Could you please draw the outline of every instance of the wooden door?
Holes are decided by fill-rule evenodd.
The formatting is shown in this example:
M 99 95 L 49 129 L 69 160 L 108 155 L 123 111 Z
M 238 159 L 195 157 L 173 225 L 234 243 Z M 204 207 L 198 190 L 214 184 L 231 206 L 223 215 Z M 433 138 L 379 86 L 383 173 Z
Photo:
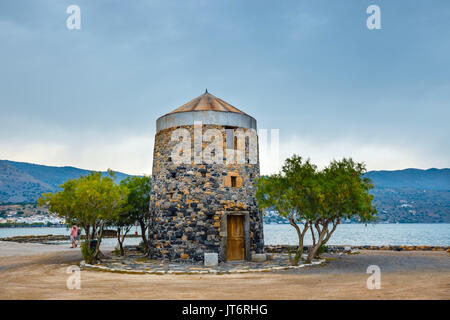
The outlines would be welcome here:
M 244 215 L 228 215 L 227 218 L 227 260 L 244 260 Z

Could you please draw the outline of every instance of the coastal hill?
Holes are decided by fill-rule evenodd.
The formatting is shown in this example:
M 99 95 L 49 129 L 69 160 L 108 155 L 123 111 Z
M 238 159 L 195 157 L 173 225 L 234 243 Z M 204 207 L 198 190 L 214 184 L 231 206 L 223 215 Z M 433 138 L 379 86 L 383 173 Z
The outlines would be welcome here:
M 388 222 L 393 223 L 397 222 L 450 223 L 450 169 L 437 169 L 433 168 L 428 170 L 412 169 L 408 169 L 392 171 L 371 171 L 365 175 L 373 181 L 374 188 L 371 192 L 374 196 L 374 203 L 378 210 L 378 217 L 380 222 Z
M 391 171 L 369 171 L 365 176 L 371 179 L 377 187 L 408 188 L 431 190 L 450 190 L 450 169 L 440 169 L 432 168 L 427 170 L 415 169 L 407 169 Z
M 409 169 L 390 171 L 370 171 L 365 175 L 372 180 L 375 187 L 372 191 L 374 202 L 378 210 L 379 222 L 394 222 L 450 223 L 450 169 L 428 169 L 428 170 L 414 169 Z M 56 167 L 4 160 L 0 160 L 0 203 L 34 203 L 42 193 L 58 191 L 61 184 L 68 180 L 89 174 L 90 170 L 79 169 L 74 167 Z M 265 218 L 265 222 L 281 223 L 285 222 L 277 216 L 268 214 Z M 119 181 L 129 176 L 117 171 L 115 180 Z
M 68 166 L 62 167 L 47 166 L 21 162 L 17 162 L 5 160 L 0 160 L 0 203 L 16 203 L 25 202 L 27 203 L 36 202 L 41 194 L 47 192 L 54 192 L 60 190 L 59 186 L 68 180 L 89 174 L 91 171 Z M 129 176 L 120 172 L 116 172 L 116 181 L 119 181 Z

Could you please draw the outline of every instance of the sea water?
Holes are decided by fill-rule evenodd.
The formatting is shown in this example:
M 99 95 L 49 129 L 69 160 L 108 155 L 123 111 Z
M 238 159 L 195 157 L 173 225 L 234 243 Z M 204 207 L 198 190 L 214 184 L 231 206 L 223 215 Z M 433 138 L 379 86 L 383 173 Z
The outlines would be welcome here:
M 419 245 L 442 246 L 450 246 L 450 224 L 416 224 L 412 223 L 410 224 L 371 224 L 367 225 L 361 224 L 342 224 L 337 227 L 328 244 L 345 245 Z M 297 244 L 297 235 L 295 230 L 291 225 L 285 224 L 264 224 L 264 237 L 266 245 L 289 244 L 293 245 Z M 31 228 L 0 228 L 0 238 L 13 236 L 34 235 L 69 235 L 69 230 L 65 228 L 39 227 Z M 137 245 L 141 240 L 140 236 L 139 238 L 128 238 L 124 241 L 126 245 Z M 104 244 L 114 245 L 117 240 L 112 238 L 104 239 Z M 311 244 L 311 234 L 305 235 L 305 245 Z M 135 231 L 134 227 L 129 234 L 140 232 L 138 227 Z
M 340 224 L 329 240 L 328 244 L 341 245 L 372 245 L 376 246 L 385 245 L 417 245 L 446 246 L 450 246 L 450 224 L 437 224 L 405 223 L 403 224 Z M 264 225 L 264 232 L 265 244 L 275 245 L 276 244 L 289 244 L 294 245 L 298 243 L 296 230 L 291 226 L 286 224 L 280 225 L 274 224 Z M 312 238 L 310 233 L 306 233 L 304 245 L 308 245 L 312 243 Z

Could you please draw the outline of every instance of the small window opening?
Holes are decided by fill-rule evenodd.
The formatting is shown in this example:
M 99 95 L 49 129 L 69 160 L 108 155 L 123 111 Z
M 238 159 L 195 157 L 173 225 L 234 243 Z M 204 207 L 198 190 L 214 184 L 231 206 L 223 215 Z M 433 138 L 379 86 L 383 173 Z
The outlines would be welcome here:
M 226 148 L 231 150 L 234 149 L 234 144 L 233 146 L 234 140 L 234 131 L 233 127 L 225 127 L 226 131 Z
M 231 176 L 231 187 L 235 188 L 237 185 L 237 178 L 235 176 Z

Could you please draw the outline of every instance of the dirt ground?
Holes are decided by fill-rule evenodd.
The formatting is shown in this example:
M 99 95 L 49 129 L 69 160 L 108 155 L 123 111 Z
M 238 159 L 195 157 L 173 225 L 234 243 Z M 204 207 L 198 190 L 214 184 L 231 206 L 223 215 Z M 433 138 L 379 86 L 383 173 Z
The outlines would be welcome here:
M 71 265 L 76 265 L 81 259 L 79 249 L 69 249 L 65 246 L 9 243 L 0 242 L 0 299 L 445 299 L 450 300 L 450 256 L 444 252 L 423 252 L 363 251 L 356 255 L 345 255 L 333 258 L 324 265 L 309 267 L 291 271 L 227 275 L 136 275 L 112 273 L 96 271 L 81 271 L 81 289 L 68 290 L 66 284 L 68 277 L 67 268 Z M 381 270 L 381 290 L 368 290 L 366 284 L 367 278 L 371 275 L 366 272 L 368 265 L 378 265 Z

